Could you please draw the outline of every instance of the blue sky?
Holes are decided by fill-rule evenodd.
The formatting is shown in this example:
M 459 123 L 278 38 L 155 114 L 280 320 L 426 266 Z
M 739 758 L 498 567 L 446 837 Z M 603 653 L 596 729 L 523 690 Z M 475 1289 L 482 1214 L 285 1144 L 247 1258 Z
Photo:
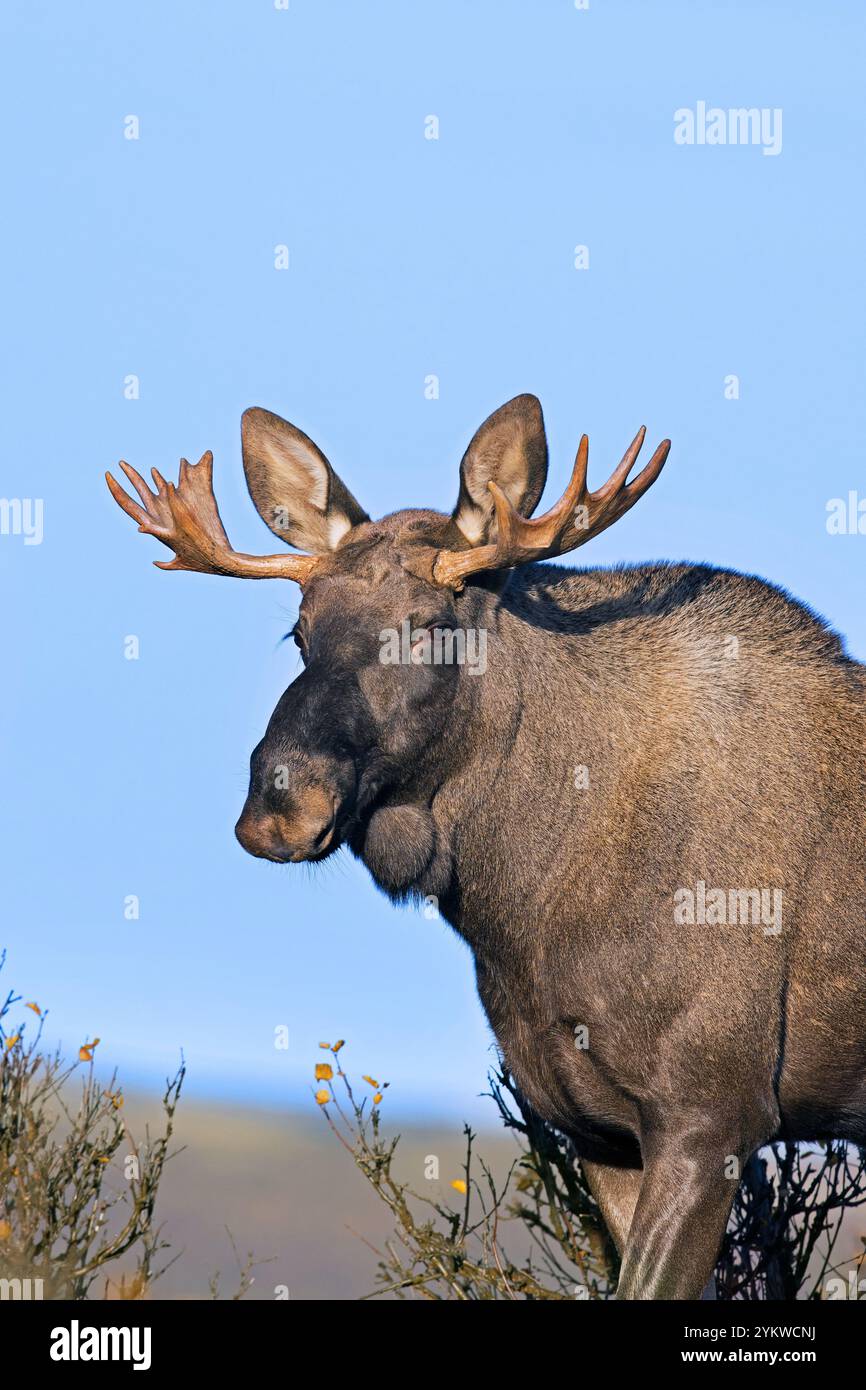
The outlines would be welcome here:
M 3 496 L 44 499 L 43 543 L 1 534 L 6 668 L 2 692 L 2 929 L 7 981 L 52 1010 L 47 1033 L 70 1047 L 97 1033 L 101 1060 L 141 1086 L 157 1086 L 184 1047 L 193 1094 L 304 1105 L 318 1040 L 348 1037 L 351 1064 L 391 1078 L 394 1108 L 479 1117 L 490 1051 L 467 953 L 445 925 L 390 906 L 346 854 L 318 869 L 271 866 L 246 857 L 233 838 L 251 751 L 298 660 L 280 641 L 297 611 L 295 587 L 160 573 L 149 562 L 165 553 L 116 510 L 101 476 L 119 457 L 167 472 L 211 447 L 222 515 L 236 547 L 272 549 L 242 483 L 238 417 L 249 404 L 278 411 L 313 436 L 373 516 L 409 505 L 452 506 L 462 448 L 489 410 L 523 390 L 541 396 L 551 438 L 551 495 L 564 486 L 580 432 L 589 432 L 591 480 L 605 478 L 639 424 L 674 443 L 665 474 L 648 498 L 580 557 L 585 563 L 689 557 L 762 573 L 810 601 L 866 657 L 866 536 L 828 536 L 826 502 L 866 486 L 864 410 L 862 4 L 592 0 L 587 12 L 567 0 L 448 0 L 428 5 L 295 0 L 282 12 L 269 0 L 34 6 L 9 0 L 0 19 L 6 164 Z M 783 149 L 676 145 L 673 112 L 699 103 L 783 110 Z M 124 919 L 126 895 L 140 897 L 140 920 Z M 274 247 L 289 246 L 289 270 L 274 269 Z M 140 659 L 124 659 L 126 636 L 139 637 Z M 589 247 L 589 269 L 574 269 L 577 244 Z M 139 117 L 140 139 L 123 138 L 128 115 Z M 439 117 L 439 140 L 423 138 L 427 116 Z M 140 399 L 124 399 L 129 374 L 140 378 Z M 424 398 L 427 375 L 439 376 L 439 399 Z M 727 375 L 739 377 L 740 399 L 725 399 Z M 277 1026 L 289 1028 L 289 1049 L 274 1049 Z

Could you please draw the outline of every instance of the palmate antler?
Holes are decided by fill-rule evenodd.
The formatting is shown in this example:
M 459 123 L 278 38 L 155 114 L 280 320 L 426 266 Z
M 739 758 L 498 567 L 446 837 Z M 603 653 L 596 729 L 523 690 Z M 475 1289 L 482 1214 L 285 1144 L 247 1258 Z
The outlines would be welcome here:
M 246 578 L 284 578 L 305 584 L 320 561 L 316 555 L 290 554 L 255 556 L 233 551 L 221 521 L 212 485 L 213 456 L 208 450 L 195 466 L 181 458 L 178 485 L 166 482 L 156 469 L 151 470 L 157 492 L 153 493 L 137 471 L 122 460 L 119 465 L 141 500 L 141 505 L 132 499 L 110 473 L 106 473 L 107 484 L 116 502 L 139 526 L 139 530 L 154 536 L 175 552 L 174 560 L 153 562 L 162 569 L 186 570 Z
M 540 518 L 528 519 L 521 515 L 495 482 L 487 483 L 494 502 L 498 538 L 492 543 L 461 551 L 444 550 L 439 553 L 432 572 L 437 583 L 459 590 L 468 576 L 479 572 L 497 570 L 556 557 L 575 549 L 611 525 L 631 507 L 658 477 L 671 447 L 669 440 L 662 441 L 647 464 L 631 483 L 625 482 L 645 440 L 645 426 L 641 428 L 608 482 L 595 492 L 587 491 L 588 441 L 586 434 L 581 438 L 570 483 L 561 499 Z

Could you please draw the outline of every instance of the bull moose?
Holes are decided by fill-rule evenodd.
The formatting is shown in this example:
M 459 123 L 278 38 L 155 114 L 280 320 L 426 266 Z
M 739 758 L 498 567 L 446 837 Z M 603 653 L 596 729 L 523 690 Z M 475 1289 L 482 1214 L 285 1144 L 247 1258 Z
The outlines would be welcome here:
M 540 404 L 524 394 L 490 415 L 463 455 L 455 511 L 405 510 L 372 522 L 310 438 L 280 418 L 256 407 L 242 416 L 243 461 L 250 494 L 262 518 L 281 540 L 306 553 L 252 556 L 232 550 L 213 498 L 211 455 L 181 466 L 177 486 L 153 472 L 155 492 L 123 462 L 139 503 L 108 475 L 112 496 L 143 530 L 175 551 L 163 568 L 296 581 L 303 593 L 294 634 L 305 668 L 284 692 L 251 759 L 250 789 L 235 833 L 248 852 L 276 862 L 320 861 L 346 844 L 392 900 L 429 896 L 474 952 L 478 991 L 509 1071 L 531 1108 L 571 1138 L 621 1256 L 620 1299 L 697 1299 L 709 1284 L 743 1164 L 766 1142 L 866 1138 L 866 673 L 822 620 L 769 582 L 703 564 L 661 563 L 604 569 L 571 569 L 546 563 L 586 543 L 626 512 L 659 476 L 671 446 L 666 440 L 631 482 L 643 428 L 600 490 L 588 491 L 585 435 L 565 494 L 545 515 L 531 519 L 545 486 L 548 452 Z M 488 658 L 482 675 L 456 660 L 428 660 L 431 633 L 485 632 Z M 409 622 L 409 660 L 383 661 L 382 634 Z

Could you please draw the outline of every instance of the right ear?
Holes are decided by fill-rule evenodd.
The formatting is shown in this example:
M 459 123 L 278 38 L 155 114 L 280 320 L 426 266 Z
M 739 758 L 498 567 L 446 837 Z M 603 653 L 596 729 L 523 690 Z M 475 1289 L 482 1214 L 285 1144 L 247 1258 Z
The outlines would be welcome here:
M 304 433 L 273 413 L 260 408 L 250 408 L 243 413 L 241 424 L 243 466 L 250 495 L 262 519 L 277 536 L 288 544 L 312 554 L 321 554 L 335 549 L 348 530 L 370 519 L 336 474 L 323 454 Z
M 488 487 L 489 482 L 495 482 L 520 514 L 529 518 L 540 500 L 547 476 L 548 452 L 541 406 L 536 396 L 526 394 L 514 398 L 490 415 L 477 431 L 467 449 L 460 466 L 460 494 L 452 517 L 463 535 L 474 547 L 495 539 L 495 520 L 493 499 Z

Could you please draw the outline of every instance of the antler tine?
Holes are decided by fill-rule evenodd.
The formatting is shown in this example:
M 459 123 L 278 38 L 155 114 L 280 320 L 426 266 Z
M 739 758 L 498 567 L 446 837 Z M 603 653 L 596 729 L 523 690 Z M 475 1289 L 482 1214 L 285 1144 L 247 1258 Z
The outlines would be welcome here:
M 588 468 L 588 458 L 589 442 L 587 434 L 582 434 L 579 444 L 572 473 L 571 486 L 579 481 L 579 490 L 582 496 L 586 488 Z
M 641 426 L 632 442 L 626 450 L 620 462 L 605 484 L 593 495 L 599 499 L 608 497 L 621 489 L 644 443 L 646 432 L 646 426 Z
M 542 527 L 547 523 L 552 539 L 558 546 L 573 523 L 575 510 L 583 501 L 587 495 L 586 483 L 588 468 L 588 456 L 589 444 L 588 437 L 585 433 L 580 440 L 570 481 L 561 499 L 550 511 L 535 522 L 530 520 L 525 522 L 526 527 L 538 527 L 537 536 L 543 535 Z M 560 549 L 554 553 L 564 553 Z
M 153 532 L 154 523 L 145 507 L 153 500 L 153 495 L 140 475 L 124 461 L 120 460 L 118 465 L 135 488 L 145 505 L 141 506 L 132 499 L 108 471 L 105 475 L 106 481 L 113 498 L 123 511 L 138 523 L 140 531 Z
M 660 443 L 650 460 L 636 477 L 623 490 L 623 497 L 629 497 L 629 507 L 638 499 L 659 476 L 670 451 L 671 441 L 666 439 Z
M 595 492 L 587 491 L 588 437 L 582 435 L 569 485 L 560 500 L 543 516 L 533 519 L 522 517 L 495 482 L 487 483 L 493 498 L 497 527 L 497 542 L 465 551 L 441 551 L 434 564 L 434 577 L 438 583 L 459 589 L 470 574 L 553 558 L 577 548 L 609 526 L 629 509 L 658 476 L 670 451 L 670 440 L 665 440 L 639 475 L 629 484 L 627 479 L 645 439 L 645 427 L 641 427 L 619 464 L 605 484 Z
M 195 466 L 181 458 L 178 484 L 165 480 L 156 468 L 151 470 L 156 493 L 151 490 L 135 469 L 123 461 L 118 464 L 141 500 L 141 505 L 130 497 L 110 473 L 105 473 L 108 487 L 117 504 L 138 524 L 140 531 L 154 536 L 174 552 L 173 560 L 153 562 L 161 569 L 186 570 L 248 578 L 288 578 L 305 585 L 319 562 L 319 556 L 295 554 L 253 556 L 234 551 L 222 523 L 212 485 L 213 454 L 208 450 Z
M 552 548 L 559 545 L 573 519 L 573 513 L 586 493 L 586 480 L 588 464 L 588 438 L 585 434 L 581 439 L 571 477 L 565 492 L 555 505 L 539 518 L 527 519 L 520 514 L 495 482 L 488 482 L 488 488 L 493 496 L 497 522 L 497 547 L 503 557 L 503 563 L 519 563 L 517 559 L 506 561 L 505 557 L 527 551 L 527 558 L 534 558 L 535 552 L 546 551 L 552 554 Z
M 613 476 L 619 478 L 619 486 L 603 498 L 612 479 L 594 494 L 589 494 L 590 518 L 588 526 L 575 543 L 574 549 L 588 540 L 600 534 L 625 514 L 639 499 L 660 474 L 671 448 L 671 440 L 663 440 L 649 461 L 632 482 L 622 485 L 639 452 L 645 433 L 642 427 Z M 592 505 L 597 499 L 601 504 L 598 510 L 594 512 Z

